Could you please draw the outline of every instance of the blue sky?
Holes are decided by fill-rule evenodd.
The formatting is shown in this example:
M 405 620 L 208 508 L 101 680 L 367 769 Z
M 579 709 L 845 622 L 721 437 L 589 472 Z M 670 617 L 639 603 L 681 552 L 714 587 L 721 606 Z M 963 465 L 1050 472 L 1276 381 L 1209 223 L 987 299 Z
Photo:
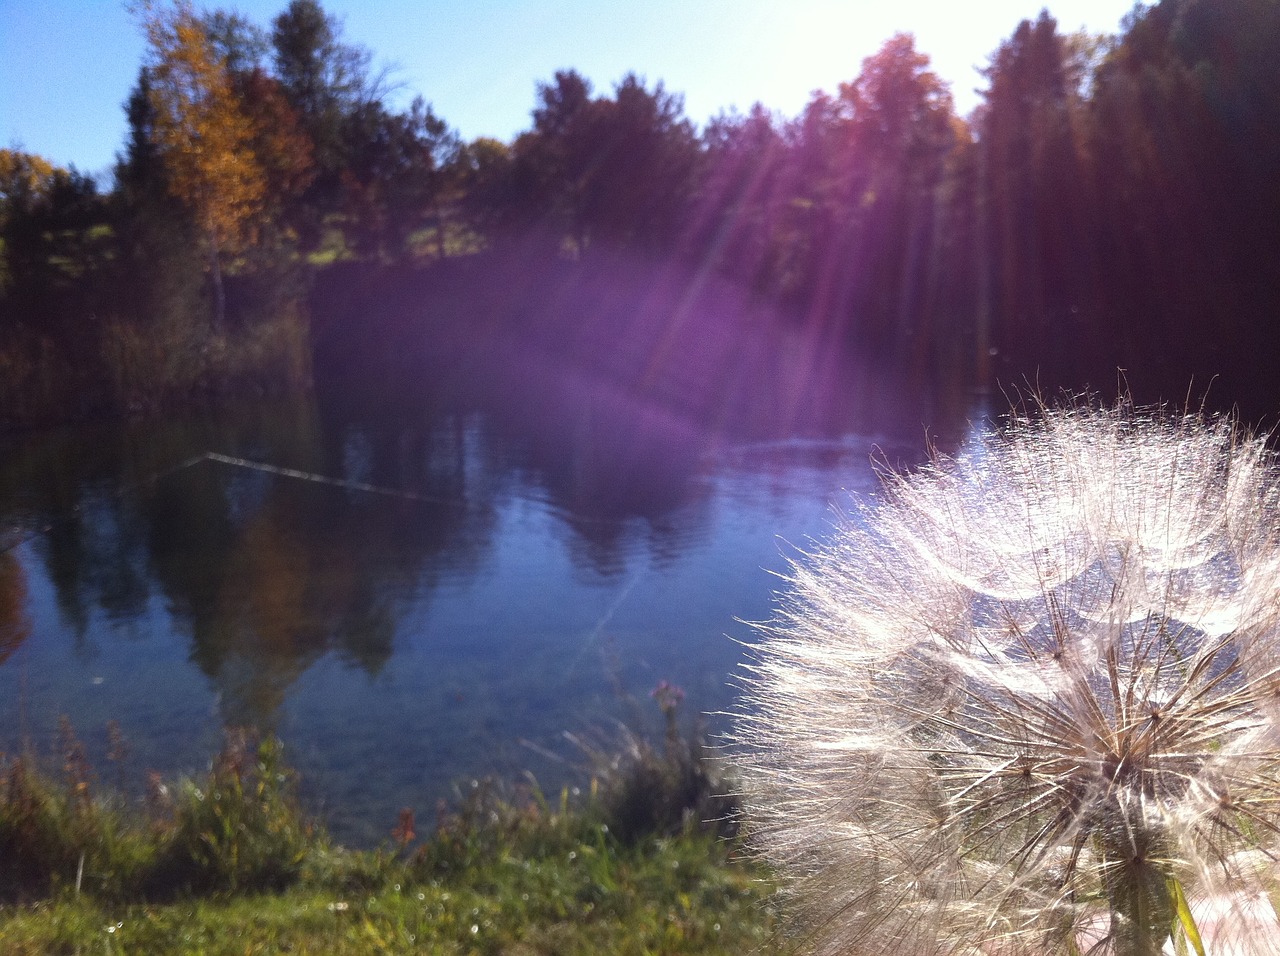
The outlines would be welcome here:
M 843 0 L 632 0 L 624 4 L 601 0 L 323 0 L 323 7 L 343 20 L 345 39 L 372 49 L 377 65 L 389 67 L 403 101 L 419 93 L 467 140 L 482 135 L 508 140 L 529 126 L 536 84 L 562 68 L 575 67 L 605 92 L 630 69 L 685 96 L 686 115 L 699 124 L 726 107 L 748 108 L 755 100 L 790 117 L 798 113 L 814 89 L 830 90 L 857 75 L 860 63 L 896 31 L 910 31 L 952 90 L 962 114 L 974 106 L 983 79 L 975 72 L 1023 18 L 1035 18 L 1044 0 Z M 125 139 L 124 103 L 143 56 L 143 41 L 122 0 L 0 0 L 0 146 L 16 146 L 88 172 L 106 171 Z M 1114 33 L 1133 0 L 1061 0 L 1047 5 L 1063 29 Z M 206 6 L 236 9 L 265 27 L 289 0 L 235 0 Z

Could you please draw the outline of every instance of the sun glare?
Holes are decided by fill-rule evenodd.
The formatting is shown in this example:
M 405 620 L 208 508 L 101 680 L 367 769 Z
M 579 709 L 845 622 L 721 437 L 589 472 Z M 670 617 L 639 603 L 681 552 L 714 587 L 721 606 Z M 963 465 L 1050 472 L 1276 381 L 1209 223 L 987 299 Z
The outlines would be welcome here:
M 811 0 L 786 6 L 759 2 L 736 17 L 734 32 L 742 50 L 736 106 L 744 111 L 755 99 L 787 116 L 797 115 L 816 89 L 835 94 L 840 83 L 854 79 L 866 57 L 872 56 L 895 33 L 910 33 L 916 38 L 915 48 L 929 57 L 934 71 L 950 85 L 958 112 L 965 115 L 976 105 L 985 82 L 980 72 L 1002 41 L 1012 34 L 1022 19 L 1034 20 L 1046 5 L 1035 0 L 1006 0 L 980 5 L 963 5 L 937 0 L 907 0 L 891 4 L 869 0 L 845 3 Z M 1114 33 L 1123 16 L 1133 8 L 1131 0 L 1086 0 L 1048 7 L 1063 32 Z

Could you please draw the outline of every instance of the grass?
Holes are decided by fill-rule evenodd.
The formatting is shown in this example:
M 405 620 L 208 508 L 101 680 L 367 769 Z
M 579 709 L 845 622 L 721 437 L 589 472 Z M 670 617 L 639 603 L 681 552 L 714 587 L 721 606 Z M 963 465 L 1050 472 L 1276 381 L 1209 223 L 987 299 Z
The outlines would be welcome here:
M 121 320 L 105 321 L 101 336 L 101 360 L 106 373 L 108 398 L 116 408 L 132 410 L 153 408 L 204 394 L 261 391 L 265 389 L 298 391 L 310 384 L 310 347 L 307 324 L 299 305 L 290 302 L 271 315 L 258 317 L 242 326 L 214 331 L 181 315 L 147 325 Z
M 759 907 L 760 888 L 746 871 L 716 861 L 717 851 L 700 841 L 677 841 L 638 852 L 584 854 L 556 859 L 498 858 L 449 879 L 424 879 L 408 866 L 381 866 L 376 874 L 359 873 L 360 863 L 349 863 L 361 878 L 330 888 L 305 881 L 283 893 L 188 899 L 164 905 L 110 906 L 89 898 L 65 898 L 31 907 L 0 911 L 0 949 L 9 954 L 84 953 L 376 953 L 422 951 L 441 953 L 739 953 L 759 951 L 772 933 L 767 913 Z
M 778 951 L 767 876 L 746 857 L 697 747 L 671 734 L 660 748 L 636 739 L 600 766 L 581 799 L 548 800 L 531 779 L 517 785 L 478 781 L 459 805 L 440 808 L 426 827 L 407 809 L 382 848 L 360 852 L 333 845 L 322 829 L 299 812 L 278 742 L 234 732 L 203 777 L 167 784 L 151 776 L 145 798 L 129 805 L 119 793 L 100 793 L 68 726 L 60 755 L 62 771 L 36 770 L 30 756 L 0 762 L 0 951 L 7 954 L 272 953 L 735 953 Z
M 167 317 L 145 324 L 115 316 L 102 316 L 91 333 L 74 342 L 22 328 L 0 330 L 0 427 L 154 410 L 223 395 L 303 392 L 311 383 L 309 323 L 300 304 L 288 302 L 273 313 L 217 332 L 177 311 Z

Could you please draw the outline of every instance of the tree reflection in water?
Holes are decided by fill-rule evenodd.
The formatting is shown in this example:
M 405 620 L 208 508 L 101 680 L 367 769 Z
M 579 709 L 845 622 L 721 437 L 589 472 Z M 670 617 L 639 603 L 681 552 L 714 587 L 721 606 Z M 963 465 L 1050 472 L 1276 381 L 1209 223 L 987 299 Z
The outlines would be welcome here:
M 738 648 L 724 637 L 738 617 L 764 614 L 773 580 L 761 569 L 782 566 L 778 534 L 798 542 L 823 530 L 833 496 L 866 480 L 873 442 L 890 455 L 919 455 L 926 412 L 906 402 L 895 412 L 886 396 L 911 394 L 869 371 L 847 403 L 762 392 L 751 406 L 727 377 L 698 385 L 650 368 L 649 391 L 612 370 L 563 353 L 521 363 L 523 345 L 496 343 L 354 389 L 320 381 L 316 401 L 261 405 L 179 420 L 11 437 L 0 461 L 0 517 L 39 532 L 0 566 L 0 625 L 10 636 L 0 674 L 0 721 L 26 711 L 35 734 L 51 739 L 59 711 L 68 711 L 89 740 L 107 719 L 117 719 L 149 767 L 197 759 L 224 723 L 278 730 L 341 833 L 376 840 L 382 817 L 405 805 L 429 806 L 459 775 L 535 769 L 550 786 L 565 769 L 538 758 L 540 750 L 565 750 L 561 733 L 605 726 L 627 714 L 626 693 L 641 697 L 662 678 L 688 687 L 693 709 L 723 709 Z M 791 346 L 757 353 L 810 368 L 811 361 Z M 255 469 L 255 462 L 323 478 L 324 482 Z M 248 464 L 202 458 L 210 451 Z
M 25 571 L 13 552 L 0 552 L 0 665 L 10 657 L 31 634 L 31 625 L 26 613 L 27 588 Z

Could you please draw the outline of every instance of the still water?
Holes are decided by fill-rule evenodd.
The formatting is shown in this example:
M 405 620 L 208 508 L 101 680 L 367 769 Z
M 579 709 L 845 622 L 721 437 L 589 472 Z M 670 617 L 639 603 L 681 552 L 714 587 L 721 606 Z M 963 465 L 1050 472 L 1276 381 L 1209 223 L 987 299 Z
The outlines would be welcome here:
M 252 405 L 162 422 L 69 428 L 0 438 L 0 750 L 55 751 L 60 716 L 70 718 L 106 782 L 201 770 L 229 725 L 250 725 L 280 734 L 307 801 L 343 840 L 368 844 L 385 837 L 402 805 L 425 810 L 477 775 L 534 772 L 548 789 L 575 778 L 587 757 L 568 735 L 607 746 L 622 726 L 656 729 L 658 714 L 648 693 L 662 679 L 684 688 L 689 721 L 700 711 L 714 733 L 736 705 L 732 676 L 753 633 L 743 621 L 766 620 L 789 555 L 830 530 L 837 509 L 876 489 L 875 462 L 907 467 L 923 459 L 927 438 L 945 449 L 963 440 L 972 408 L 864 369 L 793 362 L 792 372 L 757 368 L 738 392 L 714 378 L 693 390 L 663 378 L 637 382 L 491 349 L 485 361 L 440 361 L 401 383 L 320 382 L 313 399 Z M 107 726 L 113 720 L 130 746 L 122 767 L 105 761 Z

